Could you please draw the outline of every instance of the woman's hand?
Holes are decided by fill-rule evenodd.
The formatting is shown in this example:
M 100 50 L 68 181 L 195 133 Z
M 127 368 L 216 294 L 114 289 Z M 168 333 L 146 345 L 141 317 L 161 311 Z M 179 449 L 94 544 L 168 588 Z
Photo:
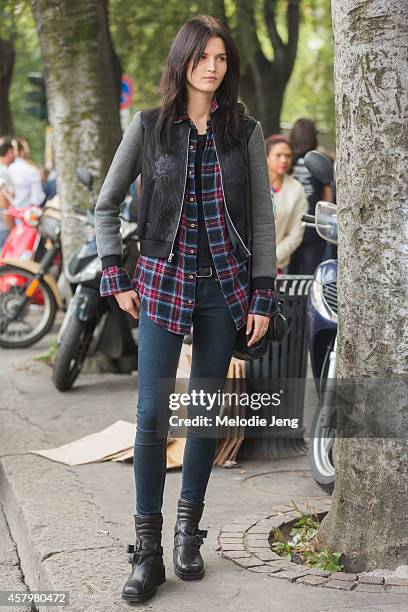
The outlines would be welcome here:
M 260 340 L 264 336 L 269 325 L 270 319 L 268 316 L 248 314 L 247 320 L 246 331 L 247 334 L 251 333 L 252 328 L 253 332 L 250 338 L 247 342 L 248 347 L 254 344 Z
M 113 294 L 117 301 L 121 309 L 127 312 L 132 315 L 135 319 L 139 319 L 140 309 L 140 299 L 138 294 L 134 289 L 129 291 L 119 292 Z

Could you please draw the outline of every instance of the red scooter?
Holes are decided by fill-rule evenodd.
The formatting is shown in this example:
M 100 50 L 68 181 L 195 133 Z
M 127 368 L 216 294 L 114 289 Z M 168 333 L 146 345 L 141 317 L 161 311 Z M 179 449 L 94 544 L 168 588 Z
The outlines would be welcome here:
M 38 231 L 38 224 L 42 214 L 42 209 L 36 206 L 31 206 L 25 209 L 10 207 L 3 212 L 8 215 L 21 222 L 16 224 L 10 232 L 4 244 L 0 253 L 0 257 L 9 257 L 27 260 L 35 260 L 35 255 L 40 245 L 41 239 L 41 235 Z
M 44 244 L 40 233 L 38 230 L 38 225 L 42 215 L 42 209 L 36 206 L 31 206 L 27 208 L 19 208 L 9 207 L 4 213 L 19 221 L 10 232 L 4 244 L 0 253 L 0 257 L 10 259 L 38 261 L 41 257 L 44 251 Z M 7 281 L 11 286 L 23 285 L 25 282 L 25 278 L 16 275 L 7 277 Z M 37 291 L 32 298 L 32 303 L 43 305 L 43 298 L 41 292 Z M 5 283 L 5 277 L 1 280 Z
M 59 208 L 52 205 L 51 200 L 45 208 L 33 213 L 35 206 L 25 210 L 10 208 L 6 211 L 22 221 L 10 234 L 0 256 L 0 347 L 9 348 L 20 348 L 30 346 L 39 340 L 51 329 L 58 308 L 63 308 L 63 300 L 57 282 L 62 266 L 60 235 L 60 217 Z

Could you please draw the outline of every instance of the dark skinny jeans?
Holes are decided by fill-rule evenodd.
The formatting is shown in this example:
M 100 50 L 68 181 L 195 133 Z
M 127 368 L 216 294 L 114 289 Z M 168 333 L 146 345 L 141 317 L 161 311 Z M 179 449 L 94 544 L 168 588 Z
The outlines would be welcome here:
M 138 390 L 137 425 L 134 452 L 134 471 L 136 490 L 136 513 L 141 516 L 157 515 L 161 513 L 166 472 L 166 437 L 157 433 L 158 388 L 165 378 L 170 387 L 165 391 L 174 392 L 177 368 L 184 336 L 169 331 L 153 322 L 142 307 L 140 311 L 138 345 Z M 214 387 L 214 380 L 225 381 L 231 359 L 237 331 L 218 280 L 211 278 L 196 278 L 196 299 L 193 314 L 193 335 L 192 366 L 190 376 L 189 389 L 203 389 L 207 392 L 223 391 L 222 386 Z M 183 499 L 197 503 L 203 503 L 217 448 L 217 438 L 187 435 L 182 470 L 182 485 L 180 495 Z M 200 387 L 192 385 L 195 378 L 199 379 Z M 168 406 L 161 405 L 160 410 L 168 411 Z

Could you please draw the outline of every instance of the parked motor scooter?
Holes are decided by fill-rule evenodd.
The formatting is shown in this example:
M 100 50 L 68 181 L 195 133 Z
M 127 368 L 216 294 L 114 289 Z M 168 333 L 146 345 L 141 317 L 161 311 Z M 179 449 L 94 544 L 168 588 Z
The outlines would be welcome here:
M 46 241 L 39 228 L 44 211 L 48 211 L 53 210 L 58 216 L 59 212 L 59 207 L 58 198 L 56 197 L 46 203 L 48 204 L 44 207 L 32 206 L 25 208 L 16 208 L 12 206 L 5 210 L 5 214 L 12 217 L 18 221 L 9 234 L 1 250 L 0 255 L 3 259 L 11 260 L 32 261 L 39 263 L 45 255 L 47 249 Z M 62 253 L 60 249 L 56 254 L 48 272 L 54 275 L 62 295 L 62 301 L 66 299 L 64 288 L 63 278 L 60 278 L 62 267 Z M 32 301 L 39 304 L 43 304 L 42 299 L 41 292 L 37 291 L 33 296 Z M 24 278 L 20 277 L 13 280 L 13 285 L 24 284 Z
M 38 225 L 43 212 L 41 208 L 36 206 L 32 206 L 25 208 L 16 208 L 12 206 L 3 211 L 9 216 L 20 221 L 20 223 L 16 224 L 9 233 L 0 253 L 1 257 L 9 257 L 27 260 L 35 260 L 37 252 L 42 241 L 40 232 L 38 230 Z M 37 256 L 37 260 L 41 258 Z
M 332 493 L 335 480 L 336 399 L 336 367 L 337 345 L 337 281 L 338 265 L 336 259 L 330 259 L 323 262 L 316 268 L 308 296 L 307 313 L 308 339 L 312 370 L 319 401 L 311 425 L 309 445 L 309 459 L 313 478 L 325 492 Z M 335 204 L 321 201 L 316 204 L 315 215 L 304 215 L 303 219 L 308 226 L 314 227 L 319 235 L 329 243 L 337 245 L 337 208 Z M 330 184 L 335 197 L 336 187 L 333 175 L 333 165 L 331 160 L 321 152 L 311 151 L 305 157 L 305 165 L 312 175 L 325 184 Z
M 51 207 L 44 207 L 38 225 L 38 230 L 45 243 L 49 245 L 40 261 L 36 262 L 29 259 L 10 257 L 0 257 L 0 346 L 6 348 L 21 348 L 31 346 L 43 337 L 52 328 L 58 308 L 63 308 L 63 300 L 56 280 L 62 267 L 60 233 L 60 212 Z
M 65 273 L 74 293 L 57 338 L 57 352 L 53 372 L 53 381 L 56 388 L 62 392 L 70 389 L 79 375 L 86 357 L 94 354 L 98 351 L 113 359 L 121 372 L 130 372 L 137 369 L 137 342 L 136 338 L 138 323 L 131 315 L 121 310 L 115 298 L 111 297 L 101 298 L 99 290 L 102 272 L 101 263 L 98 257 L 95 236 L 93 231 L 88 240 L 69 260 Z M 129 201 L 125 201 L 121 207 L 121 229 L 123 248 L 123 265 L 132 276 L 139 254 L 137 239 L 137 224 L 129 211 Z M 90 227 L 94 226 L 94 210 L 96 199 L 93 190 L 93 177 L 86 169 L 77 168 L 77 178 L 90 191 L 91 205 L 86 215 L 76 210 L 75 217 Z M 123 211 L 127 207 L 127 214 Z

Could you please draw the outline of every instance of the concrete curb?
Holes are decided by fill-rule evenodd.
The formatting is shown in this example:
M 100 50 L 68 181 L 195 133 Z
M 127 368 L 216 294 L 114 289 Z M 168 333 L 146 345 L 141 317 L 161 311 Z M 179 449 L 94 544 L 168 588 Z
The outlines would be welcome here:
M 29 593 L 27 585 L 25 583 L 25 578 L 20 567 L 20 562 L 15 544 L 12 539 L 7 522 L 4 515 L 2 504 L 0 502 L 0 586 L 2 590 L 15 591 Z M 31 612 L 31 605 L 12 606 L 14 611 L 25 612 Z
M 69 609 L 82 612 L 86 609 L 112 610 L 112 584 L 123 582 L 123 549 L 118 540 L 109 535 L 109 525 L 100 514 L 97 508 L 74 474 L 66 465 L 63 469 L 64 495 L 59 495 L 59 484 L 62 466 L 33 455 L 26 455 L 2 458 L 0 465 L 0 494 L 12 538 L 17 548 L 21 567 L 27 585 L 30 590 L 70 591 Z M 43 499 L 47 499 L 48 515 L 44 517 Z M 47 610 L 61 611 L 61 607 L 51 606 Z

